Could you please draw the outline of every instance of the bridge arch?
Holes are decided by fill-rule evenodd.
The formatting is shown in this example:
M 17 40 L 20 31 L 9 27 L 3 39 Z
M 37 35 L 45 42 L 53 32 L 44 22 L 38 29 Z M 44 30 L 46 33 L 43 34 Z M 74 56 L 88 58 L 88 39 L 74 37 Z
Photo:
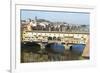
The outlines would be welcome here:
M 33 42 L 27 42 L 25 43 L 21 43 L 21 49 L 22 51 L 33 52 L 37 52 L 37 51 L 41 50 L 41 45 L 37 43 Z

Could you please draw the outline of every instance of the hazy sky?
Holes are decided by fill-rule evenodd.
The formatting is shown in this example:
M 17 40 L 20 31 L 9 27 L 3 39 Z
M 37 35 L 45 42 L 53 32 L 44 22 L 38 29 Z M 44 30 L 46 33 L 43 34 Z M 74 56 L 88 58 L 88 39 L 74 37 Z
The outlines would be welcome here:
M 46 11 L 42 11 L 28 10 L 21 10 L 21 19 L 24 20 L 29 19 L 27 18 L 35 19 L 35 16 L 37 16 L 37 19 L 44 19 L 54 22 L 52 21 L 65 22 L 75 24 L 84 24 L 88 25 L 89 23 L 90 17 L 89 13 L 85 13 L 81 12 L 82 13 L 76 12 L 62 12 L 58 11 L 60 12 Z

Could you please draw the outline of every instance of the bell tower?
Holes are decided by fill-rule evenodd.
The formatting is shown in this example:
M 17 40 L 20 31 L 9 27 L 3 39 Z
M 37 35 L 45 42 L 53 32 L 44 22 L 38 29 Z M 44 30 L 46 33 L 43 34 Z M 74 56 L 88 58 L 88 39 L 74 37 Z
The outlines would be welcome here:
M 35 20 L 34 21 L 37 26 L 37 16 L 35 16 Z

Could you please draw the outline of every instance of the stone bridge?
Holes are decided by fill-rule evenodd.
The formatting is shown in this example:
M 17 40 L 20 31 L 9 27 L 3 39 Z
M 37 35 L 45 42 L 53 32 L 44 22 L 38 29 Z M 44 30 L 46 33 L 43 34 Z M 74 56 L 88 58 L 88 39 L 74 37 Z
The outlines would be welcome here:
M 25 42 L 23 43 L 28 42 L 34 42 L 40 45 L 42 49 L 43 48 L 44 48 L 46 44 L 51 43 L 65 43 L 63 44 L 72 43 L 77 43 L 78 44 L 79 43 L 86 44 L 87 41 L 89 37 L 89 33 L 69 33 L 65 32 L 67 33 L 63 32 L 50 32 L 36 31 L 23 31 L 21 35 L 21 42 Z

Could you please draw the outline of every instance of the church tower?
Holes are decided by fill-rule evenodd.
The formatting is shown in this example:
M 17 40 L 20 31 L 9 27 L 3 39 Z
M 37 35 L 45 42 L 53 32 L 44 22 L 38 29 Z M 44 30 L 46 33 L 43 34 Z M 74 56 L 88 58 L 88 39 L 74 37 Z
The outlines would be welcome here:
M 37 26 L 37 16 L 35 16 L 35 20 L 34 21 Z

